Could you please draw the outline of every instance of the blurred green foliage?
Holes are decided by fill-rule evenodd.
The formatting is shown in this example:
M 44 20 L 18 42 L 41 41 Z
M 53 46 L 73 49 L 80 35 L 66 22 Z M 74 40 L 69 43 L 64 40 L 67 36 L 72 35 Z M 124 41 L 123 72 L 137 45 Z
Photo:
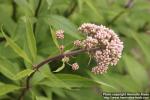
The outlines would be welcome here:
M 79 25 L 85 22 L 89 22 L 98 24 L 102 24 L 113 29 L 121 38 L 124 42 L 124 49 L 122 57 L 117 66 L 111 67 L 107 73 L 103 75 L 94 75 L 88 70 L 90 69 L 87 65 L 89 58 L 86 54 L 82 54 L 75 57 L 76 58 L 71 58 L 71 62 L 78 62 L 80 66 L 79 70 L 75 72 L 71 70 L 70 66 L 66 65 L 64 69 L 57 73 L 51 73 L 61 66 L 61 61 L 52 62 L 49 64 L 45 65 L 33 76 L 32 81 L 32 87 L 29 91 L 25 96 L 25 100 L 95 100 L 99 100 L 103 99 L 100 92 L 150 92 L 150 0 L 0 0 L 0 25 L 2 28 L 0 34 L 0 100 L 16 100 L 24 85 L 25 81 L 25 77 L 32 73 L 31 66 L 32 68 L 32 64 L 36 64 L 50 56 L 58 55 L 59 51 L 56 44 L 61 42 L 55 40 L 52 33 L 58 29 L 63 29 L 65 32 L 65 38 L 63 42 L 66 50 L 71 50 L 73 41 L 77 39 L 82 39 L 83 37 L 77 30 Z M 93 60 L 89 66 L 95 65 Z

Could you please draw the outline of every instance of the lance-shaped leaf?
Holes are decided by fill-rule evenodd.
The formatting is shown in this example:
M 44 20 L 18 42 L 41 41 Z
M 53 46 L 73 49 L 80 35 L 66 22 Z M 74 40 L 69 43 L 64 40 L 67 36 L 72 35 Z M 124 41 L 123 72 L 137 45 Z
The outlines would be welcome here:
M 16 65 L 13 61 L 13 63 L 8 60 L 9 59 L 0 58 L 0 73 L 4 75 L 6 77 L 12 80 L 13 80 L 13 75 L 14 77 L 15 73 L 17 73 L 19 69 L 17 65 L 16 67 Z
M 10 84 L 3 84 L 5 85 L 0 85 L 0 96 L 4 95 L 11 92 L 15 92 L 14 91 L 19 89 L 20 87 Z
M 23 17 L 23 21 L 25 22 L 26 32 L 26 36 L 28 47 L 32 56 L 33 60 L 34 61 L 35 61 L 37 54 L 36 41 L 33 30 L 33 27 L 31 21 L 28 17 Z
M 139 84 L 139 87 L 143 87 L 147 85 L 148 85 L 148 81 L 149 81 L 147 73 L 143 66 L 131 56 L 126 54 L 125 56 L 124 54 L 124 58 L 123 56 L 126 66 L 127 70 L 130 75 L 137 84 Z
M 13 78 L 14 80 L 18 80 L 30 75 L 30 74 L 34 72 L 35 71 L 30 69 L 26 69 L 16 74 Z
M 27 55 L 15 42 L 10 38 L 6 35 L 5 34 L 2 29 L 1 27 L 1 30 L 3 35 L 6 39 L 8 44 L 14 51 L 15 52 L 21 57 L 28 62 L 31 63 L 31 62 Z
M 94 85 L 99 85 L 97 83 L 90 79 L 82 76 L 70 74 L 57 74 L 56 76 L 67 84 L 71 87 L 90 87 Z
M 56 35 L 52 28 L 50 26 L 50 29 L 53 41 L 57 47 L 58 48 L 59 48 L 59 44 L 57 39 L 56 36 Z
M 54 72 L 59 72 L 65 68 L 65 62 L 63 62 L 62 66 L 55 70 Z

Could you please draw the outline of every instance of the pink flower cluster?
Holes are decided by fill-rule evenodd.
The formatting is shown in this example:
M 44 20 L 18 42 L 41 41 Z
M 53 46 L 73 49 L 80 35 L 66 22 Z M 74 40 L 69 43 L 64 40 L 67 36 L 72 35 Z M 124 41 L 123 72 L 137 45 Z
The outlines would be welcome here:
M 122 52 L 123 48 L 123 43 L 119 38 L 117 34 L 112 30 L 102 25 L 99 26 L 94 24 L 88 23 L 83 23 L 79 28 L 79 30 L 87 35 L 86 39 L 81 41 L 77 40 L 74 43 L 75 46 L 85 49 L 89 49 L 95 47 L 100 47 L 100 49 L 91 53 L 95 60 L 96 60 L 97 64 L 97 66 L 92 68 L 92 72 L 94 72 L 96 74 L 101 74 L 108 71 L 107 70 L 109 65 L 116 65 L 119 60 L 121 57 Z
M 57 30 L 56 33 L 56 37 L 59 39 L 64 39 L 64 31 L 62 30 Z
M 79 67 L 78 63 L 74 63 L 70 66 L 72 66 L 72 70 L 74 70 L 74 71 L 79 69 Z

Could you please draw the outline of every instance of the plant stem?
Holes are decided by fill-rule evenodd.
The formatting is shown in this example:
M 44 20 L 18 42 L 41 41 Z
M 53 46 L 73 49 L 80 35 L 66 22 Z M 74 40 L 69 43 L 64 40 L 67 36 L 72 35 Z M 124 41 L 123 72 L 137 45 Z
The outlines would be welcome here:
M 77 6 L 77 2 L 73 0 L 70 5 L 64 13 L 65 18 L 66 17 L 69 17 L 71 14 L 72 16 L 72 14 L 75 10 Z
M 109 25 L 113 24 L 119 17 L 120 19 L 120 15 L 121 16 L 127 11 L 123 10 L 119 12 L 108 24 Z
M 45 60 L 34 66 L 33 67 L 34 72 L 27 77 L 26 80 L 25 89 L 24 87 L 19 97 L 19 100 L 23 100 L 24 97 L 26 93 L 30 88 L 30 81 L 32 77 L 38 70 L 38 69 L 44 65 L 49 63 L 50 62 L 57 60 L 59 60 L 65 57 L 65 56 L 68 57 L 77 55 L 84 52 L 90 52 L 102 49 L 104 47 L 99 48 L 98 46 L 97 48 L 85 49 L 76 50 L 61 54 L 60 55 L 48 58 Z
M 17 12 L 16 6 L 17 8 L 16 2 L 13 0 L 12 3 L 13 11 L 12 15 L 12 19 L 16 22 L 17 22 L 16 15 L 16 10 Z
M 36 17 L 34 18 L 38 17 L 38 12 L 39 14 L 40 7 L 42 0 L 39 0 L 37 7 L 35 11 L 34 17 Z M 33 27 L 33 31 L 35 34 L 36 27 L 36 23 L 34 23 Z
M 113 17 L 112 19 L 109 23 L 108 21 L 108 25 L 111 25 L 112 24 L 124 14 L 129 7 L 130 9 L 133 5 L 133 1 L 135 0 L 128 0 L 126 4 L 124 6 L 125 9 L 121 11 L 115 16 L 114 15 L 114 19 Z

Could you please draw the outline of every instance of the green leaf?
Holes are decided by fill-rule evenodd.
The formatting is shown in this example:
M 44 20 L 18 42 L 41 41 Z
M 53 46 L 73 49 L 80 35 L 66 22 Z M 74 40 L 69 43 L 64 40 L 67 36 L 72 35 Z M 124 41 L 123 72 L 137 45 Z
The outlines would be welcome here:
M 67 34 L 73 38 L 76 39 L 81 39 L 81 37 L 78 33 L 77 35 L 78 31 L 77 30 L 77 26 L 76 26 L 71 22 L 67 19 L 61 16 L 55 15 L 49 15 L 51 16 L 46 16 L 45 18 L 45 22 L 49 25 L 53 26 L 55 29 L 63 29 L 65 32 Z
M 30 59 L 28 57 L 24 51 L 11 39 L 6 35 L 5 34 L 2 29 L 1 27 L 1 29 L 2 33 L 5 38 L 6 38 L 7 42 L 9 45 L 14 51 L 15 52 L 21 57 L 28 62 L 31 63 Z
M 106 74 L 100 75 L 93 75 L 91 72 L 91 75 L 90 75 L 94 81 L 98 82 L 99 85 L 100 83 L 100 87 L 101 87 L 103 91 L 114 92 L 121 91 L 126 92 L 124 91 L 132 92 L 141 91 L 141 89 L 140 89 L 138 84 L 136 84 L 132 78 L 128 75 L 122 75 L 117 73 L 107 72 Z
M 36 41 L 33 30 L 33 27 L 31 21 L 28 17 L 23 17 L 23 20 L 25 24 L 26 28 L 26 34 L 28 47 L 32 56 L 33 60 L 34 61 L 35 61 L 37 54 Z
M 2 63 L 1 62 L 0 68 L 0 72 L 4 75 L 10 79 L 12 79 L 12 78 L 14 75 L 15 74 L 11 72 L 10 69 L 8 69 L 5 65 L 4 67 Z
M 48 6 L 48 8 L 49 10 L 53 2 L 53 0 L 47 0 Z
M 79 76 L 79 75 L 65 74 L 56 74 L 56 76 L 67 84 L 71 87 L 88 87 L 98 84 L 92 80 L 85 77 Z
M 83 6 L 83 1 L 81 0 L 77 0 L 78 5 L 79 7 L 79 11 L 82 12 L 83 7 L 82 4 Z
M 150 52 L 149 44 L 145 43 L 143 39 L 146 39 L 142 37 L 142 38 L 140 38 L 141 36 L 140 35 L 135 33 L 136 32 L 131 31 L 133 37 L 139 45 L 145 56 L 148 62 L 150 58 L 150 55 L 149 50 Z
M 19 80 L 25 77 L 30 75 L 30 74 L 34 72 L 35 71 L 30 69 L 26 69 L 16 74 L 13 78 L 15 80 Z
M 65 68 L 65 62 L 63 62 L 62 66 L 57 69 L 54 71 L 52 72 L 59 72 Z
M 149 81 L 147 73 L 143 66 L 137 61 L 132 57 L 126 54 L 125 56 L 124 54 L 124 58 L 123 58 L 125 62 L 126 66 L 127 69 L 129 74 L 130 74 L 133 79 L 141 88 L 147 85 L 148 85 L 148 79 Z
M 139 91 L 140 93 L 141 90 L 138 84 L 136 84 L 136 83 L 132 78 L 131 76 L 127 75 L 122 75 L 115 73 L 107 73 L 107 74 L 99 78 L 102 80 L 112 85 L 112 86 L 116 88 L 115 91 L 122 91 L 127 92 L 125 91 L 131 92 L 135 92 Z M 103 86 L 104 87 L 102 87 L 104 91 L 107 91 L 108 88 Z
M 25 14 L 23 15 L 32 15 L 33 17 L 34 13 L 34 10 L 32 6 L 26 1 L 28 0 L 15 0 L 15 1 L 22 11 L 24 11 Z M 27 9 L 24 9 L 25 8 Z
M 102 19 L 102 15 L 101 17 L 97 9 L 92 3 L 92 1 L 88 0 L 84 0 L 84 1 L 93 11 L 97 16 L 97 17 Z
M 53 93 L 52 88 L 48 87 L 43 87 L 43 89 L 45 93 L 49 100 L 52 100 Z
M 19 89 L 20 87 L 14 85 L 8 84 L 4 84 L 6 85 L 0 85 L 0 96 L 4 95 L 8 93 L 13 92 Z
M 50 29 L 53 41 L 55 44 L 57 48 L 59 48 L 59 44 L 57 38 L 56 39 L 56 34 L 50 26 Z
M 105 82 L 94 75 L 90 72 L 88 72 L 88 73 L 93 80 L 98 84 L 101 85 L 112 88 L 113 89 L 117 89 L 115 87 L 110 84 Z
M 13 77 L 19 70 L 18 66 L 14 65 L 16 64 L 9 61 L 10 60 L 0 58 L 0 72 L 5 76 L 8 78 L 13 80 Z
M 52 73 L 47 73 L 48 74 L 41 72 L 41 74 L 46 78 L 37 84 L 44 85 L 51 87 L 54 87 L 65 88 L 70 90 L 72 88 L 70 86 L 63 81 L 57 77 L 51 72 Z
M 48 100 L 50 99 L 43 96 L 36 96 L 36 100 Z
M 44 79 L 45 79 L 45 75 L 44 75 L 41 73 L 47 74 L 51 73 L 50 69 L 48 64 L 46 64 L 42 66 L 39 70 L 39 71 L 36 72 L 32 78 L 31 83 L 33 84 L 31 85 L 36 85 L 37 84 Z M 43 57 L 39 55 L 37 57 L 37 61 L 34 63 L 39 63 L 41 61 L 45 60 L 45 57 Z

